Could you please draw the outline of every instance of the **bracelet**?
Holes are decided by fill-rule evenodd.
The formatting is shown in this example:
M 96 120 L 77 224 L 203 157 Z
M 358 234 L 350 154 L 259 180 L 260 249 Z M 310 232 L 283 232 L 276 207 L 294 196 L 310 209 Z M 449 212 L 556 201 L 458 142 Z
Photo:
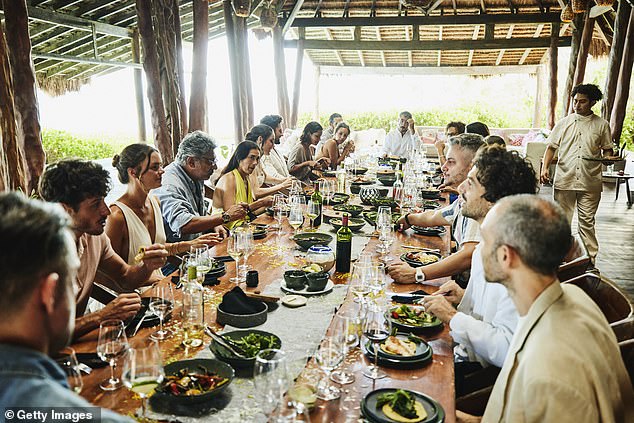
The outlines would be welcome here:
M 410 213 L 407 213 L 404 217 L 404 219 L 408 226 L 410 227 L 412 226 L 408 218 L 408 217 Z

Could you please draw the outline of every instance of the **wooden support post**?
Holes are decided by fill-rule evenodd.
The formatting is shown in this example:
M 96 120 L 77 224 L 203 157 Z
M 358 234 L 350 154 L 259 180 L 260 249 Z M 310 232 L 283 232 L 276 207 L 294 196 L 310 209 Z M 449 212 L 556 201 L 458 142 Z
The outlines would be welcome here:
M 239 73 L 239 66 L 236 53 L 236 40 L 231 0 L 223 0 L 224 17 L 229 53 L 229 60 L 232 88 L 232 94 L 234 114 L 234 122 L 235 138 L 234 142 L 238 143 L 245 138 L 242 127 L 242 110 L 240 96 Z
M 208 39 L 208 0 L 192 0 L 193 4 L 193 46 L 192 69 L 189 118 L 189 131 L 202 130 L 207 132 L 207 100 L 206 91 Z
M 278 24 L 273 31 L 274 57 L 274 62 L 277 86 L 277 94 L 279 114 L 281 115 L 285 122 L 289 121 L 290 108 L 289 104 L 287 82 L 286 75 L 283 37 L 281 33 L 281 29 Z
M 26 0 L 3 0 L 3 7 L 6 29 L 6 39 L 13 83 L 14 105 L 17 123 L 19 145 L 23 150 L 26 163 L 27 189 L 28 194 L 37 190 L 37 186 L 45 165 L 45 155 L 42 144 L 40 127 L 35 74 L 31 57 L 31 45 L 29 36 L 27 8 Z
M 145 112 L 144 105 L 143 91 L 142 70 L 134 68 L 133 72 L 136 104 L 138 127 L 139 142 L 146 142 Z M 131 42 L 132 61 L 136 63 L 141 63 L 140 42 L 138 30 L 135 30 Z
M 173 30 L 175 57 L 175 67 L 177 78 L 176 83 L 178 107 L 180 123 L 180 137 L 173 139 L 175 153 L 182 139 L 188 132 L 188 112 L 187 101 L 185 97 L 185 88 L 184 65 L 182 42 L 182 31 L 180 19 L 179 0 L 172 0 L 171 7 L 171 15 L 173 18 L 173 22 L 169 30 Z
M 557 78 L 558 66 L 558 48 L 556 40 L 559 34 L 560 27 L 560 23 L 553 23 L 551 29 L 551 45 L 549 49 L 549 82 L 548 91 L 549 95 L 548 104 L 547 120 L 548 128 L 551 129 L 554 127 L 556 119 L 557 89 L 558 82 Z
M 320 104 L 320 88 L 321 70 L 320 66 L 314 66 L 314 95 L 313 112 L 312 117 L 314 121 L 320 121 L 319 102 Z
M 2 150 L 0 156 L 0 191 L 20 189 L 25 192 L 27 188 L 27 180 L 23 152 L 19 146 L 17 126 L 14 105 L 14 99 L 11 72 L 6 42 L 4 34 L 4 30 L 0 21 L 0 135 L 0 139 L 2 146 Z
M 159 67 L 159 60 L 155 34 L 152 24 L 152 15 L 150 2 L 143 0 L 136 0 L 136 8 L 139 32 L 142 42 L 144 62 L 143 65 L 148 85 L 147 89 L 147 93 L 151 111 L 151 119 L 153 128 L 155 145 L 161 154 L 164 164 L 172 162 L 174 157 L 171 140 L 167 126 L 162 91 Z
M 566 84 L 564 88 L 563 96 L 561 117 L 565 117 L 568 113 L 568 109 L 570 102 L 570 94 L 572 90 L 577 60 L 579 53 L 582 32 L 583 30 L 583 15 L 579 14 L 575 16 L 574 25 L 572 32 L 572 40 Z
M 594 25 L 595 19 L 589 17 L 590 4 L 588 3 L 586 11 L 584 14 L 585 21 L 582 34 L 580 48 L 576 66 L 573 87 L 583 83 L 584 79 L 588 55 L 594 29 Z M 573 109 L 571 106 L 569 112 Z
M 544 75 L 544 66 L 540 64 L 537 68 L 536 79 L 536 83 L 535 100 L 533 117 L 532 124 L 532 128 L 538 128 L 542 125 L 541 121 L 542 99 L 542 90 Z
M 611 115 L 610 124 L 612 131 L 612 139 L 617 145 L 620 145 L 620 139 L 623 127 L 623 124 L 626 112 L 633 67 L 634 61 L 634 8 L 630 12 L 627 34 L 625 41 L 625 46 L 621 63 L 620 73 L 616 91 L 614 103 Z
M 300 27 L 300 32 L 296 58 L 295 74 L 293 95 L 291 115 L 290 117 L 289 126 L 293 128 L 297 125 L 300 94 L 302 73 L 304 52 L 303 44 L 305 36 L 305 29 Z
M 604 90 L 604 95 L 601 112 L 603 118 L 610 121 L 619 75 L 621 60 L 623 56 L 625 38 L 627 32 L 629 16 L 632 9 L 626 0 L 620 0 L 618 6 L 617 14 L 614 24 L 614 32 L 612 44 L 609 55 L 606 79 Z
M 243 130 L 245 135 L 254 124 L 254 113 L 253 100 L 252 85 L 250 67 L 250 57 L 248 45 L 248 40 L 247 23 L 246 18 L 236 18 L 238 24 L 235 30 L 241 34 L 237 39 L 240 40 L 240 46 L 239 51 L 240 57 L 241 79 L 241 85 L 243 89 L 241 96 L 242 100 L 243 119 L 244 123 Z

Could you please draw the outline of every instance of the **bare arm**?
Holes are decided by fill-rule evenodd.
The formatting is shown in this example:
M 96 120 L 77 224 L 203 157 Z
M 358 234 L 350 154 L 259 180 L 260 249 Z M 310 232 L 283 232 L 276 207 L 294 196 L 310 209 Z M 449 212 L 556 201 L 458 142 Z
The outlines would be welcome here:
M 448 256 L 442 260 L 424 267 L 424 271 L 426 280 L 431 280 L 443 277 L 450 276 L 463 272 L 471 267 L 471 257 L 474 250 L 478 243 L 474 242 L 469 242 L 463 244 L 457 252 Z
M 142 263 L 133 266 L 129 265 L 118 255 L 114 254 L 107 258 L 101 260 L 99 264 L 99 269 L 112 279 L 120 281 L 122 286 L 131 291 L 147 283 L 153 271 L 160 268 L 165 262 L 165 258 L 169 255 L 162 244 L 154 244 L 154 245 L 146 247 Z
M 110 240 L 113 249 L 124 261 L 128 262 L 128 254 L 129 244 L 128 231 L 124 215 L 120 208 L 113 204 L 110 208 L 112 213 L 106 220 L 105 232 Z
M 421 213 L 411 214 L 408 215 L 408 219 L 411 225 L 419 226 L 424 227 L 437 226 L 441 226 L 450 225 L 450 223 L 443 217 L 441 211 L 435 210 L 437 211 L 429 210 Z M 407 229 L 409 226 L 405 220 L 404 216 L 397 221 L 397 225 L 403 225 L 403 229 Z
M 89 332 L 99 327 L 100 323 L 104 320 L 109 319 L 114 319 L 125 320 L 135 315 L 141 307 L 140 296 L 135 293 L 126 293 L 120 295 L 102 309 L 96 312 L 87 314 L 75 319 L 75 326 L 73 336 L 74 340 Z
M 324 143 L 322 149 L 328 153 L 323 156 L 330 158 L 331 162 L 330 167 L 332 170 L 336 170 L 337 166 L 346 158 L 344 156 L 339 154 L 338 146 L 335 140 L 329 140 Z
M 550 179 L 549 168 L 553 159 L 556 150 L 550 145 L 546 149 L 542 161 L 542 167 L 540 175 L 540 183 L 549 183 Z

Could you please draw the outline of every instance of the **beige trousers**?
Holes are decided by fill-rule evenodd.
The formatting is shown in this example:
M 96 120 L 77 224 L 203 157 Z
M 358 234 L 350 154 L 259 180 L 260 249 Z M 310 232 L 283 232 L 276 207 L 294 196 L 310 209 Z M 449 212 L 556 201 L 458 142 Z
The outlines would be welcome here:
M 578 231 L 581 238 L 585 245 L 589 255 L 594 263 L 598 250 L 598 243 L 595 232 L 595 216 L 601 197 L 601 192 L 578 191 L 570 190 L 562 190 L 554 189 L 553 194 L 554 199 L 563 209 L 570 223 L 571 222 L 576 208 L 578 217 Z

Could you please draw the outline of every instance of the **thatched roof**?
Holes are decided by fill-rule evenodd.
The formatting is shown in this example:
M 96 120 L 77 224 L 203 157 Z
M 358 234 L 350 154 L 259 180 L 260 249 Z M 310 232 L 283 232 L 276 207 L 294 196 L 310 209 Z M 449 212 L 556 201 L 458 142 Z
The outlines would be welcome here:
M 317 65 L 332 66 L 393 67 L 448 67 L 516 65 L 539 64 L 546 51 L 543 41 L 550 36 L 553 18 L 561 11 L 558 0 L 411 0 L 404 2 L 423 6 L 406 8 L 397 0 L 277 0 L 281 25 L 293 20 L 286 34 L 287 45 L 292 46 L 304 31 L 307 56 Z M 136 26 L 135 0 L 27 0 L 29 7 L 31 41 L 37 78 L 42 87 L 56 94 L 77 88 L 91 77 L 106 74 L 132 64 L 131 43 L 132 32 Z M 591 54 L 607 54 L 612 35 L 611 31 L 614 13 L 610 12 L 597 17 Z M 222 37 L 225 32 L 222 0 L 209 0 L 209 38 Z M 183 40 L 192 40 L 192 0 L 179 0 Z M 253 0 L 252 15 L 248 19 L 248 26 L 253 29 L 259 26 L 259 10 L 271 0 Z M 522 43 L 528 39 L 534 39 L 531 48 L 515 48 L 518 42 L 512 41 L 509 48 L 492 48 L 491 41 L 498 43 L 502 40 L 518 40 Z M 560 29 L 561 45 L 567 45 L 571 30 L 569 24 L 561 24 Z M 494 25 L 475 22 L 495 15 L 504 19 Z M 377 19 L 390 18 L 389 25 L 376 26 Z M 399 42 L 410 42 L 412 47 L 401 45 L 397 50 L 393 46 Z M 322 18 L 332 27 L 319 24 Z M 416 35 L 420 41 L 416 44 L 411 41 Z M 432 44 L 441 40 L 450 43 Z

